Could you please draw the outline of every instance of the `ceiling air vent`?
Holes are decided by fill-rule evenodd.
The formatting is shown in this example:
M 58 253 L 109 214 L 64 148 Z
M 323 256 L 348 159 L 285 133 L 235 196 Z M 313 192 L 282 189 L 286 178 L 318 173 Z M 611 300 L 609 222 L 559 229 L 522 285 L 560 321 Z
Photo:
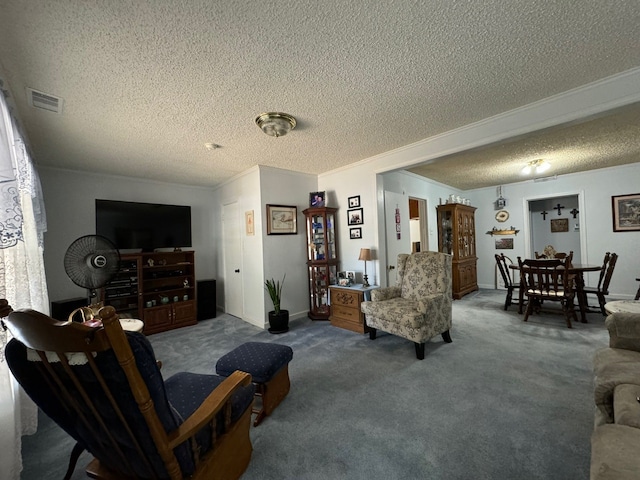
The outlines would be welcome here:
M 64 99 L 29 88 L 27 88 L 27 96 L 28 104 L 33 107 L 57 113 L 61 113 L 63 101 Z

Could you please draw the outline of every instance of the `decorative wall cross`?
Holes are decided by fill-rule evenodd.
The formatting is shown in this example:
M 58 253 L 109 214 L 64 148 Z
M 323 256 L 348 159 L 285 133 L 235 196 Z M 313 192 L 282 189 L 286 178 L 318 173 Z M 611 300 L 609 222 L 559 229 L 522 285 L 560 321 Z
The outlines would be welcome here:
M 545 210 L 540 213 L 543 215 L 543 220 L 546 220 L 546 215 L 549 213 Z
M 558 210 L 558 215 L 561 215 L 561 209 L 566 208 L 565 206 L 561 206 L 559 203 L 554 207 L 553 208 Z
M 568 213 L 571 213 L 573 216 L 573 218 L 577 218 L 576 217 L 579 212 L 576 208 L 574 208 Z

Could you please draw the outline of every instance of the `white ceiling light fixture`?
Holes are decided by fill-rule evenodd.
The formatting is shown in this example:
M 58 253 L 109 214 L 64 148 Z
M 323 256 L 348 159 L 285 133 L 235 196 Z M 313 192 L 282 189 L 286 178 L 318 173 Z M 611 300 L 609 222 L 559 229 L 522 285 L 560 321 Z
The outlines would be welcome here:
M 259 115 L 255 120 L 255 122 L 265 134 L 276 137 L 276 138 L 285 135 L 295 128 L 297 122 L 295 118 L 289 114 L 278 112 L 267 112 Z
M 548 170 L 551 166 L 546 160 L 542 159 L 537 159 L 529 162 L 527 164 L 522 170 L 522 175 L 528 175 L 532 173 L 540 174 Z

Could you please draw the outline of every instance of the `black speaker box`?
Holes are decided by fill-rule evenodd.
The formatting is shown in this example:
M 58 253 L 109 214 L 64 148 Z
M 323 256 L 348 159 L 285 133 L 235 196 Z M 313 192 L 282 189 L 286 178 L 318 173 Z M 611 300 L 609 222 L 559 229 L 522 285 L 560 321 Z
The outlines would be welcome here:
M 89 301 L 87 297 L 78 297 L 76 298 L 54 301 L 51 302 L 51 317 L 57 320 L 62 321 L 66 321 L 70 313 L 77 308 L 89 305 Z
M 211 279 L 209 280 L 201 280 L 197 281 L 197 320 L 203 320 L 217 317 L 216 316 L 216 308 L 217 304 L 216 293 L 216 279 Z

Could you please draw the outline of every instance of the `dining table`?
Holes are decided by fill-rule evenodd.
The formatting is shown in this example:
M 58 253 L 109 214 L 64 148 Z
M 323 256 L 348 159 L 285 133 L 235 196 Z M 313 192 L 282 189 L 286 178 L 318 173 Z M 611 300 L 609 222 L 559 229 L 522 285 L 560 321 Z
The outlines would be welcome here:
M 602 265 L 574 263 L 568 267 L 569 273 L 574 275 L 574 280 L 576 296 L 578 301 L 578 305 L 580 313 L 580 321 L 583 323 L 587 323 L 586 314 L 588 311 L 588 303 L 586 294 L 584 291 L 585 282 L 584 281 L 584 272 L 596 272 L 602 270 Z M 521 311 L 524 304 L 525 288 L 522 276 L 520 276 L 519 303 L 519 311 Z M 510 264 L 508 268 L 519 271 L 521 267 L 517 264 Z

